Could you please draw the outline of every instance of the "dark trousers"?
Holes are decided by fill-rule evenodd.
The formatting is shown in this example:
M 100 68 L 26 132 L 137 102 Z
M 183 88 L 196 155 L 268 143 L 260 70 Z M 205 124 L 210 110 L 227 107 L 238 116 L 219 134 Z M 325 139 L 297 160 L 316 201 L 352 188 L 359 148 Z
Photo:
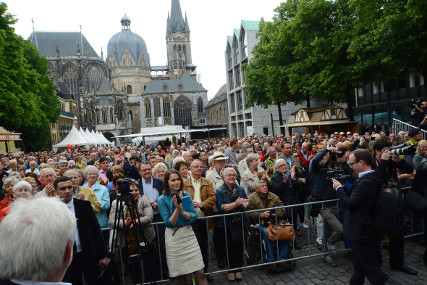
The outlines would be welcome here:
M 404 238 L 403 233 L 402 235 L 389 238 L 390 244 L 389 251 L 390 257 L 389 261 L 390 265 L 390 268 L 395 269 L 400 269 L 403 267 L 404 263 Z
M 87 268 L 82 252 L 78 253 L 75 253 L 71 264 L 64 275 L 63 282 L 67 282 L 76 285 L 83 285 L 83 280 L 82 273 L 84 276 L 86 284 L 91 285 L 98 285 L 97 278 L 98 274 L 98 270 L 96 271 L 91 270 Z
M 229 269 L 234 268 L 240 268 L 243 264 L 243 240 L 241 222 L 237 222 L 236 224 L 231 226 L 231 227 L 226 229 L 226 232 L 224 227 L 217 227 L 216 232 L 217 236 L 220 237 L 219 240 L 224 243 L 222 244 L 224 251 L 227 250 L 228 256 L 228 262 L 227 264 Z M 225 262 L 227 262 L 227 256 L 224 256 Z M 235 272 L 240 271 L 239 269 L 233 271 Z
M 205 264 L 204 271 L 208 273 L 209 263 L 209 255 L 208 251 L 209 243 L 208 234 L 207 230 L 208 228 L 206 224 L 208 220 L 202 219 L 204 220 L 198 220 L 194 223 L 193 224 L 193 229 L 195 233 L 201 252 L 203 258 L 204 266 Z
M 225 262 L 225 256 L 226 242 L 225 238 L 224 229 L 223 227 L 218 227 L 216 224 L 213 231 L 213 237 L 214 249 L 216 257 L 218 262 Z
M 354 269 L 354 273 L 350 280 L 350 285 L 363 285 L 366 277 L 372 285 L 381 285 L 385 284 L 385 279 L 383 274 L 381 271 L 381 261 L 380 240 L 375 240 L 364 242 L 350 240 L 351 245 L 352 249 L 352 261 Z
M 157 222 L 161 222 L 161 224 L 155 226 L 156 230 L 156 246 L 155 251 L 156 251 L 154 256 L 156 257 L 154 261 L 156 265 L 154 268 L 158 268 L 159 272 L 156 272 L 157 280 L 160 280 L 161 276 L 160 275 L 160 268 L 163 275 L 163 279 L 168 279 L 169 273 L 167 265 L 165 246 L 165 226 L 160 214 L 155 214 L 153 217 L 153 223 Z M 161 268 L 160 265 L 160 261 L 161 263 Z M 160 254 L 159 256 L 159 252 L 160 250 Z

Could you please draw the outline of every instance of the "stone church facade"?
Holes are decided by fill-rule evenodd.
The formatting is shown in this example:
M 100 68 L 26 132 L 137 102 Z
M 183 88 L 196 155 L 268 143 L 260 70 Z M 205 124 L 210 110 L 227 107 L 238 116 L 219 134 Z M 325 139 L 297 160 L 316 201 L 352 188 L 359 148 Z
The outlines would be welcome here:
M 146 43 L 142 37 L 131 31 L 131 19 L 125 15 L 121 20 L 121 30 L 109 39 L 105 61 L 102 49 L 99 57 L 81 32 L 47 32 L 33 31 L 29 38 L 38 49 L 41 55 L 48 59 L 50 73 L 59 89 L 65 85 L 72 93 L 78 107 L 79 126 L 102 132 L 109 140 L 115 136 L 140 132 L 143 127 L 159 126 L 169 124 L 181 125 L 187 127 L 206 124 L 206 114 L 203 107 L 207 104 L 207 90 L 195 80 L 197 76 L 196 67 L 192 62 L 190 32 L 187 17 L 183 18 L 179 0 L 171 0 L 171 11 L 167 19 L 166 37 L 167 45 L 167 66 L 152 66 Z

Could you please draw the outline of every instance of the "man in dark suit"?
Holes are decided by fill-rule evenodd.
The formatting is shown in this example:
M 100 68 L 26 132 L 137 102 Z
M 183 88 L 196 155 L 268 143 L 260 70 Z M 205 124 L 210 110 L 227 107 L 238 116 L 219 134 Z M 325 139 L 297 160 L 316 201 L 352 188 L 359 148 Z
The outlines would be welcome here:
M 31 200 L 21 199 L 14 204 L 9 213 L 3 220 L 0 226 L 0 276 L 0 285 L 23 284 L 66 284 L 61 282 L 66 271 L 71 262 L 72 256 L 73 245 L 75 237 L 76 221 L 74 215 L 71 214 L 66 205 L 56 198 L 43 197 L 43 198 Z
M 160 246 L 161 260 L 161 264 L 163 276 L 158 275 L 164 279 L 168 276 L 168 271 L 166 262 L 165 243 L 164 235 L 165 231 L 165 227 L 162 219 L 159 213 L 158 208 L 157 199 L 162 195 L 163 187 L 163 181 L 152 176 L 152 167 L 150 163 L 146 161 L 142 161 L 139 167 L 139 173 L 141 177 L 139 181 L 140 187 L 140 191 L 141 195 L 145 195 L 150 202 L 153 210 L 153 223 L 159 222 L 162 224 L 155 225 L 158 238 L 156 241 L 160 241 L 160 244 L 157 245 Z M 156 268 L 160 268 L 160 261 L 156 260 Z M 157 256 L 158 248 L 156 250 L 156 258 Z
M 70 178 L 63 176 L 58 178 L 54 182 L 54 187 L 58 196 L 65 203 L 76 218 L 77 224 L 77 229 L 75 237 L 74 250 L 74 255 L 73 260 L 64 277 L 63 281 L 72 283 L 74 285 L 79 284 L 83 284 L 82 279 L 82 272 L 88 285 L 97 284 L 97 278 L 100 267 L 106 266 L 108 262 L 107 251 L 101 232 L 100 227 L 90 202 L 72 198 L 73 188 Z
M 350 240 L 352 251 L 352 260 L 354 269 L 354 273 L 350 280 L 349 285 L 364 284 L 365 276 L 371 284 L 380 285 L 385 284 L 385 277 L 381 270 L 381 254 L 380 249 L 381 235 L 374 232 L 371 225 L 374 218 L 376 205 L 378 201 L 378 195 L 381 186 L 377 179 L 371 167 L 372 158 L 368 150 L 359 149 L 353 152 L 349 157 L 348 164 L 359 177 L 349 193 L 337 180 L 333 179 L 333 186 L 344 206 L 343 229 L 344 236 Z

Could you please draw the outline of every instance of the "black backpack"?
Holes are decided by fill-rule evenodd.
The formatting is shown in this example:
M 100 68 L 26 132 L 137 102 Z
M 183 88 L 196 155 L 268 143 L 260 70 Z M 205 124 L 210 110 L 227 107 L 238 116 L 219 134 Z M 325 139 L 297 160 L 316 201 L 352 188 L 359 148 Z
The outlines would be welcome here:
M 388 181 L 387 183 L 383 183 L 373 174 L 367 174 L 355 182 L 354 188 L 362 179 L 370 179 L 376 183 L 382 185 L 378 194 L 378 199 L 375 208 L 375 212 L 373 221 L 371 221 L 371 225 L 374 232 L 391 237 L 401 234 L 403 228 L 404 214 L 404 196 L 402 193 L 398 183 L 393 181 Z

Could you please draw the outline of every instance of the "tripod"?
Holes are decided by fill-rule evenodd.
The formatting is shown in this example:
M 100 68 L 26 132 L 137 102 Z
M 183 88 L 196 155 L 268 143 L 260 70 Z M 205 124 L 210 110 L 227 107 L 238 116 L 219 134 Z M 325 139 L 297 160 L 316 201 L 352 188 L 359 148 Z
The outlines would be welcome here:
M 121 232 L 124 242 L 124 250 L 126 250 L 126 263 L 129 267 L 128 269 L 134 270 L 136 274 L 132 275 L 133 284 L 142 283 L 145 281 L 144 268 L 143 254 L 147 247 L 149 246 L 142 230 L 142 226 L 139 221 L 138 206 L 134 198 L 131 194 L 118 194 L 116 201 L 117 205 L 115 215 L 112 238 L 112 250 L 115 253 L 119 252 L 120 260 L 123 261 L 124 254 L 122 250 L 122 244 L 118 245 L 119 241 L 119 235 Z M 122 261 L 122 277 L 125 285 L 124 266 Z M 127 237 L 132 236 L 136 240 L 130 242 Z M 125 205 L 127 208 L 125 213 L 124 209 Z M 141 276 L 141 280 L 137 279 Z

